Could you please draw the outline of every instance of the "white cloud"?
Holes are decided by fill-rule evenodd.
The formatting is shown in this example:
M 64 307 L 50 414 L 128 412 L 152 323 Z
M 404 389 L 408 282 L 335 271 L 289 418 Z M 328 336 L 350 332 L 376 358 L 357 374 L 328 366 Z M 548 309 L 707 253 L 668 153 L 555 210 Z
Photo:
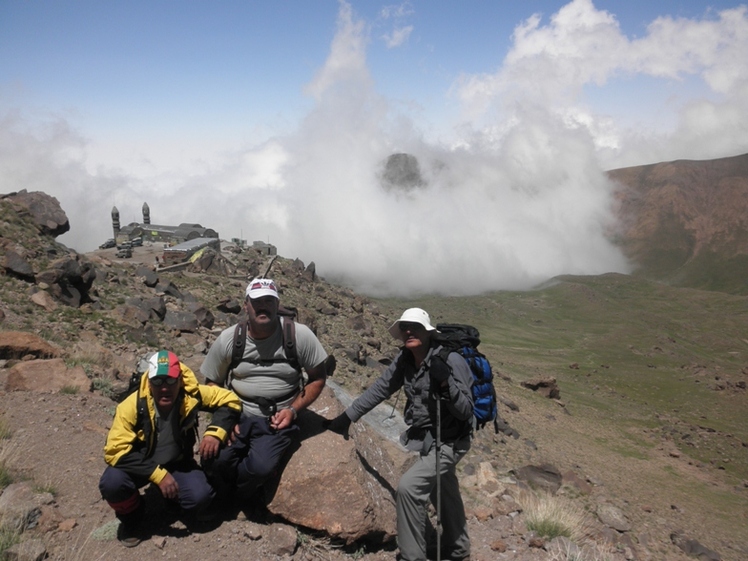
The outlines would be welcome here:
M 702 20 L 661 17 L 649 24 L 645 37 L 630 39 L 623 34 L 614 15 L 596 8 L 590 0 L 574 0 L 554 14 L 547 25 L 542 25 L 540 15 L 533 15 L 515 29 L 513 45 L 497 73 L 462 76 L 453 89 L 463 105 L 463 120 L 487 129 L 512 120 L 529 107 L 541 106 L 565 117 L 570 126 L 586 126 L 609 166 L 684 157 L 705 158 L 748 150 L 745 90 L 748 79 L 748 9 L 743 6 L 714 14 L 708 10 Z M 633 108 L 644 105 L 637 97 L 637 80 L 642 77 L 682 82 L 682 89 L 692 86 L 689 79 L 700 81 L 709 97 L 694 98 L 686 88 L 681 96 L 661 99 L 661 106 L 672 113 L 675 126 L 643 137 L 642 121 L 616 121 L 612 116 L 620 113 L 618 106 L 605 107 L 605 88 L 629 88 L 631 96 L 625 103 Z M 585 87 L 598 87 L 596 99 L 587 98 Z M 717 138 L 717 130 L 730 133 Z
M 341 280 L 373 293 L 407 295 L 418 291 L 463 294 L 506 288 L 527 288 L 561 273 L 593 274 L 628 270 L 628 264 L 605 236 L 612 226 L 612 188 L 603 171 L 615 164 L 634 164 L 693 156 L 716 157 L 748 149 L 748 91 L 745 62 L 746 12 L 744 8 L 711 14 L 700 20 L 662 18 L 652 23 L 643 38 L 626 38 L 612 13 L 597 10 L 589 0 L 574 0 L 543 24 L 539 15 L 530 18 L 515 29 L 514 44 L 497 72 L 463 76 L 453 89 L 465 105 L 464 120 L 445 144 L 425 141 L 421 130 L 376 93 L 367 65 L 368 27 L 341 1 L 336 33 L 327 58 L 306 89 L 316 105 L 290 134 L 211 154 L 187 167 L 142 166 L 130 174 L 89 166 L 92 146 L 63 120 L 54 120 L 42 127 L 31 127 L 17 114 L 0 121 L 0 190 L 39 189 L 58 197 L 72 224 L 66 243 L 86 252 L 112 234 L 108 211 L 116 203 L 125 222 L 139 220 L 142 202 L 148 202 L 154 223 L 198 222 L 217 229 L 224 238 L 240 236 L 276 243 L 282 256 L 316 262 L 318 271 L 330 280 Z M 606 106 L 606 88 L 629 86 L 635 98 L 637 76 L 677 84 L 700 80 L 709 97 L 686 94 L 663 97 L 660 105 L 675 115 L 668 130 L 631 128 L 613 105 Z M 383 160 L 396 151 L 417 156 L 427 186 L 407 193 L 383 189 L 378 179 Z M 618 90 L 615 99 L 627 97 Z
M 412 15 L 414 11 L 412 4 L 409 2 L 405 2 L 397 5 L 389 5 L 382 8 L 380 12 L 380 17 L 385 20 L 390 19 L 401 19 Z
M 341 82 L 351 84 L 357 82 L 363 82 L 368 88 L 370 80 L 366 63 L 366 50 L 367 38 L 365 34 L 365 22 L 361 20 L 355 20 L 351 6 L 341 0 L 337 26 L 337 32 L 333 40 L 327 60 L 310 84 L 305 88 L 306 92 L 318 100 L 332 87 Z
M 388 48 L 393 48 L 398 47 L 405 43 L 408 39 L 413 30 L 413 26 L 405 26 L 393 29 L 392 33 L 383 35 L 382 38 Z
M 71 217 L 73 245 L 87 251 L 110 235 L 109 202 L 115 198 L 124 222 L 138 220 L 142 202 L 148 202 L 154 223 L 198 222 L 217 229 L 225 239 L 237 236 L 274 242 L 282 255 L 316 261 L 320 274 L 372 293 L 405 295 L 423 291 L 467 294 L 502 288 L 527 288 L 557 274 L 626 271 L 627 263 L 603 236 L 610 223 L 611 189 L 595 160 L 593 143 L 584 127 L 568 128 L 557 114 L 543 110 L 530 111 L 493 127 L 493 133 L 470 132 L 451 149 L 424 141 L 418 127 L 399 115 L 373 90 L 366 63 L 367 29 L 342 2 L 337 31 L 327 60 L 308 88 L 318 102 L 294 133 L 224 155 L 203 172 L 147 178 L 112 176 L 110 172 L 86 170 L 85 156 L 75 159 L 67 150 L 72 146 L 85 155 L 85 144 L 73 134 L 39 152 L 45 141 L 32 131 L 23 133 L 31 148 L 25 166 L 43 166 L 46 179 L 35 184 L 57 196 Z M 384 161 L 393 152 L 407 152 L 418 157 L 426 186 L 407 193 L 383 188 L 378 178 Z M 70 178 L 60 190 L 60 171 L 65 169 Z

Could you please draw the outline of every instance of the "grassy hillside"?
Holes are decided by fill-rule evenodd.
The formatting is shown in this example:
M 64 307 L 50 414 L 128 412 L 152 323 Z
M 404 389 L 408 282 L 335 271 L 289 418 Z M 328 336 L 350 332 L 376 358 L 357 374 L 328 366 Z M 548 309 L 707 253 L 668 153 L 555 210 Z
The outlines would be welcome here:
M 383 306 L 392 307 L 392 318 L 404 307 L 417 305 L 428 309 L 435 321 L 469 322 L 481 330 L 484 350 L 497 370 L 517 383 L 539 375 L 554 376 L 561 389 L 561 399 L 576 418 L 593 426 L 631 435 L 626 444 L 630 455 L 644 457 L 651 446 L 640 434 L 661 434 L 695 462 L 716 467 L 734 482 L 748 478 L 748 409 L 745 386 L 748 374 L 748 297 L 671 287 L 630 276 L 612 274 L 595 277 L 559 277 L 545 287 L 529 292 L 500 292 L 472 298 L 426 298 L 409 301 L 380 301 Z M 513 384 L 504 391 L 516 393 Z
M 681 160 L 612 170 L 607 175 L 619 185 L 617 196 L 619 203 L 619 242 L 623 251 L 636 266 L 637 274 L 676 286 L 722 291 L 735 294 L 748 295 L 748 196 L 748 153 L 738 156 L 702 161 Z

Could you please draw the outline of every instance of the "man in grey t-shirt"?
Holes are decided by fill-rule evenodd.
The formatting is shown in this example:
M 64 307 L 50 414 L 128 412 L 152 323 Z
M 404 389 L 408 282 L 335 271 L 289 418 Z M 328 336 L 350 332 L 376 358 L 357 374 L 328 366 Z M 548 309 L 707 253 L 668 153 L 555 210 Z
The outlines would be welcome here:
M 233 345 L 235 326 L 224 330 L 212 345 L 200 371 L 206 378 L 206 383 L 231 388 L 242 400 L 243 414 L 235 432 L 235 439 L 205 469 L 218 494 L 225 498 L 232 492 L 241 500 L 246 500 L 272 475 L 288 449 L 298 438 L 297 414 L 317 399 L 325 385 L 329 361 L 327 354 L 313 332 L 303 324 L 295 324 L 295 344 L 298 367 L 287 360 L 283 343 L 283 322 L 292 320 L 278 315 L 279 297 L 275 284 L 271 279 L 257 278 L 251 281 L 246 289 L 245 306 L 248 318 L 245 347 L 242 359 L 232 370 Z M 302 367 L 306 374 L 306 384 L 302 386 Z

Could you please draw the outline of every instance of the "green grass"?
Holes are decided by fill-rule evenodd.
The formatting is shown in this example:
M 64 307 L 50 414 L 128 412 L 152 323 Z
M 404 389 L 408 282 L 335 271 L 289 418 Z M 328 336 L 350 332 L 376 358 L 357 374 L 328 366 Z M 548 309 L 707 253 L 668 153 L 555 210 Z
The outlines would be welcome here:
M 6 551 L 20 542 L 20 532 L 12 528 L 4 526 L 0 526 L 0 559 L 6 559 Z
M 12 431 L 8 425 L 6 420 L 0 416 L 0 440 L 4 440 L 12 438 Z
M 15 481 L 15 477 L 4 461 L 0 461 L 0 491 Z
M 93 389 L 98 391 L 105 397 L 113 398 L 115 396 L 115 392 L 112 381 L 108 379 L 104 378 L 94 378 L 92 382 Z
M 57 487 L 50 483 L 44 484 L 40 484 L 36 483 L 33 487 L 34 492 L 39 493 L 48 493 L 54 496 L 58 495 L 57 494 Z

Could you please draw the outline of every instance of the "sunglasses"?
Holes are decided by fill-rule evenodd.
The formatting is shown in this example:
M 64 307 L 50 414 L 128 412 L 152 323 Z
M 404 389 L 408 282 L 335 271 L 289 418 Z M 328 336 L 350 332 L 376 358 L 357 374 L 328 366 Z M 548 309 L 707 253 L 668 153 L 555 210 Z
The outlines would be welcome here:
M 179 378 L 167 377 L 162 376 L 159 376 L 149 379 L 150 384 L 156 387 L 161 387 L 165 382 L 168 386 L 172 386 L 178 382 Z
M 421 324 L 413 322 L 400 322 L 398 326 L 401 332 L 404 333 L 409 331 L 412 332 L 423 330 L 425 328 Z

